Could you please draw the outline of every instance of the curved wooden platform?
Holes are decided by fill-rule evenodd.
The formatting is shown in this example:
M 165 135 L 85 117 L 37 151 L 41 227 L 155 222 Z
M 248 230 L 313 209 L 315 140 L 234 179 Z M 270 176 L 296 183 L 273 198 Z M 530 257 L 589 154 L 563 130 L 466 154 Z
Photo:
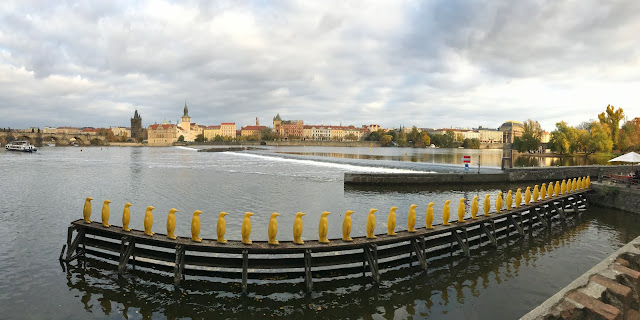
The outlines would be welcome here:
M 72 222 L 68 230 L 67 243 L 61 252 L 60 259 L 67 263 L 81 256 L 88 256 L 118 263 L 118 273 L 123 275 L 128 265 L 173 273 L 175 286 L 186 275 L 241 280 L 243 293 L 247 292 L 248 279 L 257 279 L 265 282 L 295 279 L 304 279 L 307 291 L 312 291 L 313 279 L 328 279 L 360 274 L 370 275 L 375 283 L 379 283 L 381 270 L 408 264 L 417 263 L 426 271 L 429 259 L 459 251 L 470 257 L 469 245 L 497 245 L 498 240 L 514 234 L 524 236 L 526 230 L 539 225 L 551 227 L 551 220 L 564 220 L 569 215 L 579 213 L 589 207 L 584 193 L 589 190 L 583 190 L 558 197 L 537 202 L 515 209 L 467 220 L 461 223 L 453 222 L 448 226 L 438 225 L 431 229 L 421 228 L 417 232 L 399 231 L 396 236 L 377 235 L 377 239 L 355 238 L 352 243 L 333 238 L 328 245 L 311 240 L 300 246 L 289 241 L 281 241 L 279 246 L 270 245 L 265 241 L 254 241 L 250 246 L 230 239 L 227 244 L 219 244 L 213 239 L 204 239 L 200 244 L 184 236 L 172 241 L 161 233 L 151 237 L 138 230 L 127 232 L 116 226 L 106 228 L 95 222 L 88 224 L 81 219 Z

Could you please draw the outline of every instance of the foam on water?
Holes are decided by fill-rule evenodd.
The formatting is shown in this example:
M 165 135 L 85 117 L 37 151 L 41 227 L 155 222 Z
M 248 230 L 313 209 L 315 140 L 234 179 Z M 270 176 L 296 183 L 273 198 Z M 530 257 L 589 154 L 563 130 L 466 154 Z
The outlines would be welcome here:
M 323 167 L 335 168 L 353 172 L 364 172 L 387 173 L 428 173 L 430 172 L 411 170 L 407 169 L 387 168 L 380 167 L 360 166 L 353 165 L 319 161 L 284 158 L 278 157 L 245 153 L 227 152 L 226 153 L 240 156 L 256 158 L 276 162 L 282 162 Z
M 198 151 L 198 149 L 189 147 L 181 146 L 176 146 L 175 148 L 186 150 L 194 151 Z

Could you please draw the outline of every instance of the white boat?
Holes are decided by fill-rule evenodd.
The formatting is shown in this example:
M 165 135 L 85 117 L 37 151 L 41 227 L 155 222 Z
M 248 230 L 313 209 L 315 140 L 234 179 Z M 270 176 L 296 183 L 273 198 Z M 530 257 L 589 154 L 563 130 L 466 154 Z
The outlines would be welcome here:
M 6 144 L 5 149 L 12 151 L 33 152 L 37 151 L 37 149 L 27 141 L 14 141 Z

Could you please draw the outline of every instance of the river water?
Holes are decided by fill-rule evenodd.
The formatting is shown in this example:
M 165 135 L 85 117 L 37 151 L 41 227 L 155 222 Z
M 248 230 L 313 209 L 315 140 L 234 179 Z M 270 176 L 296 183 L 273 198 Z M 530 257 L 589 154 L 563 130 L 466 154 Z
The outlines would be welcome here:
M 426 273 L 404 267 L 382 275 L 382 285 L 373 287 L 368 278 L 314 283 L 314 294 L 306 296 L 301 285 L 259 285 L 250 283 L 248 297 L 242 297 L 237 284 L 221 284 L 188 277 L 182 290 L 174 291 L 170 277 L 149 273 L 127 273 L 124 278 L 118 278 L 113 268 L 92 262 L 80 269 L 74 261 L 71 268 L 64 270 L 57 261 L 70 222 L 81 217 L 85 197 L 93 196 L 93 219 L 98 220 L 103 200 L 111 199 L 111 224 L 119 225 L 123 204 L 131 201 L 132 228 L 143 229 L 143 210 L 149 205 L 156 206 L 154 231 L 163 233 L 166 215 L 170 208 L 178 208 L 176 235 L 189 236 L 192 211 L 201 209 L 202 237 L 213 239 L 218 211 L 227 211 L 227 238 L 240 240 L 241 216 L 246 211 L 254 212 L 252 239 L 267 240 L 266 229 L 270 212 L 280 212 L 278 240 L 290 240 L 294 214 L 299 211 L 306 212 L 303 239 L 317 239 L 317 222 L 322 211 L 331 211 L 328 238 L 339 238 L 343 214 L 347 209 L 354 210 L 352 236 L 364 235 L 364 225 L 369 208 L 379 208 L 377 231 L 385 230 L 386 214 L 391 206 L 398 206 L 398 227 L 406 225 L 406 213 L 410 204 L 418 204 L 419 219 L 416 227 L 424 227 L 424 211 L 429 201 L 440 205 L 447 199 L 470 198 L 521 186 L 462 186 L 456 190 L 414 187 L 396 188 L 360 188 L 343 186 L 343 172 L 395 172 L 460 170 L 461 165 L 404 161 L 396 159 L 359 159 L 348 154 L 368 154 L 368 148 L 323 150 L 332 157 L 305 153 L 323 153 L 322 149 L 271 148 L 267 151 L 206 153 L 187 148 L 70 148 L 44 147 L 35 154 L 23 154 L 0 151 L 0 231 L 5 237 L 0 246 L 0 313 L 3 319 L 170 318 L 339 318 L 362 319 L 422 318 L 513 319 L 523 315 L 640 233 L 640 218 L 632 214 L 592 207 L 582 217 L 554 227 L 550 233 L 541 229 L 525 237 L 502 241 L 497 249 L 486 247 L 475 249 L 470 260 L 456 255 L 432 266 Z M 498 164 L 487 161 L 482 170 L 496 170 Z

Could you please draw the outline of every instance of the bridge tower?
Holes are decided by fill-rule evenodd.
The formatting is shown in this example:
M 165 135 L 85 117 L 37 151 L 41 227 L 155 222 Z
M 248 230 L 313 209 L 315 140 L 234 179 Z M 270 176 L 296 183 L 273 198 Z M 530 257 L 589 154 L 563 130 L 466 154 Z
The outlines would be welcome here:
M 139 111 L 135 110 L 134 116 L 131 120 L 131 138 L 137 141 L 140 137 L 144 139 L 142 125 L 141 121 L 142 121 L 141 117 L 138 112 Z

